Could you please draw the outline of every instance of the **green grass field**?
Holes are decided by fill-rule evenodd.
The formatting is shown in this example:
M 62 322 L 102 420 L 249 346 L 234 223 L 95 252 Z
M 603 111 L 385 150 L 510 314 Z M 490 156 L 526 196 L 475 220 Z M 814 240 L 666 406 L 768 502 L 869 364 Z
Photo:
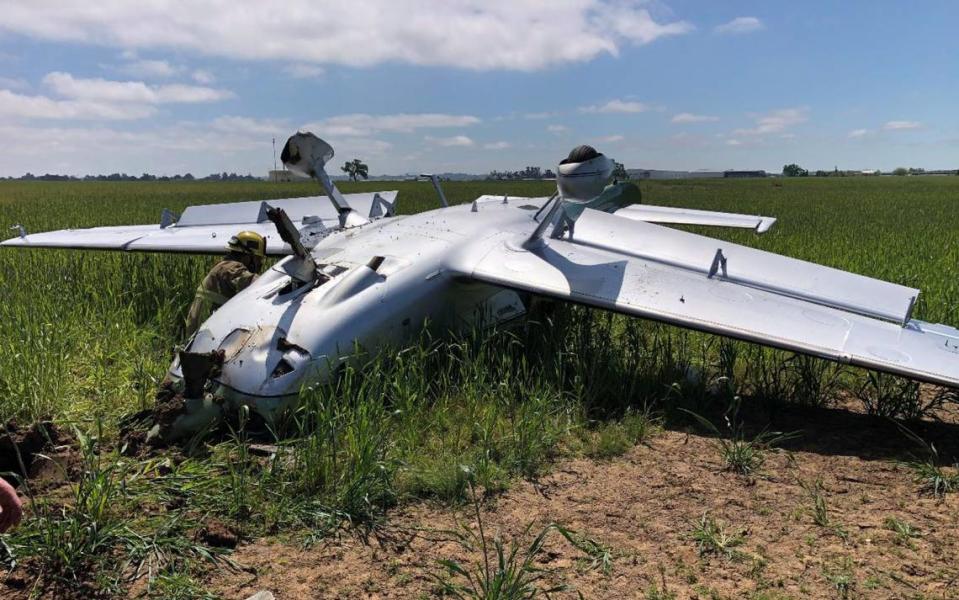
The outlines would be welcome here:
M 366 372 L 349 374 L 336 388 L 313 392 L 288 426 L 282 458 L 265 463 L 248 452 L 242 432 L 175 456 L 126 457 L 117 435 L 121 418 L 150 406 L 180 337 L 182 320 L 197 284 L 212 263 L 211 257 L 5 249 L 0 252 L 0 421 L 24 424 L 46 419 L 77 432 L 82 474 L 69 480 L 70 497 L 36 497 L 23 528 L 0 538 L 0 558 L 28 574 L 41 590 L 93 589 L 120 594 L 149 567 L 147 595 L 189 597 L 199 570 L 226 560 L 190 537 L 199 522 L 214 515 L 252 537 L 284 531 L 318 538 L 346 523 L 375 525 L 392 505 L 421 498 L 462 503 L 471 481 L 488 491 L 503 490 L 517 477 L 533 477 L 558 456 L 614 457 L 644 438 L 655 422 L 680 420 L 679 406 L 715 414 L 737 396 L 746 402 L 830 405 L 842 394 L 858 395 L 880 415 L 915 417 L 922 401 L 918 386 L 780 352 L 579 308 L 561 311 L 563 338 L 548 326 L 454 341 L 428 340 L 372 361 Z M 709 235 L 922 289 L 915 318 L 959 326 L 959 176 L 641 182 L 644 202 L 775 216 L 780 220 L 767 235 L 703 228 Z M 163 207 L 178 211 L 192 204 L 316 195 L 314 184 L 224 183 L 82 183 L 0 182 L 0 225 L 24 224 L 28 231 L 157 222 Z M 451 202 L 468 202 L 480 194 L 549 195 L 552 184 L 532 182 L 470 182 L 444 185 Z M 343 183 L 344 192 L 399 188 L 398 212 L 411 213 L 438 205 L 428 183 Z

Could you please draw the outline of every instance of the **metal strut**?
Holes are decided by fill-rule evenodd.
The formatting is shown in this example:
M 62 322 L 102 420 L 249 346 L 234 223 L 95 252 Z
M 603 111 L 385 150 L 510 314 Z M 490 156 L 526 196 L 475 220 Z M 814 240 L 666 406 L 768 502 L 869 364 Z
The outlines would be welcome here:
M 727 259 L 723 254 L 721 249 L 717 249 L 717 250 L 708 274 L 708 278 L 712 278 L 721 269 L 723 278 L 727 278 Z

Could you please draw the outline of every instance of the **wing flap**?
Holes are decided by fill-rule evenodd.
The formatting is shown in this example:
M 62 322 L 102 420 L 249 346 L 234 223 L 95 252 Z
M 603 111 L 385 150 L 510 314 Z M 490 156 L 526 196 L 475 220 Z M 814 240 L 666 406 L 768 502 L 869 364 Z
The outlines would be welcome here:
M 635 204 L 616 211 L 615 215 L 629 219 L 654 223 L 718 226 L 755 229 L 757 233 L 766 233 L 777 220 L 773 217 L 679 208 L 651 205 Z
M 463 274 L 475 279 L 503 286 L 736 338 L 955 387 L 959 386 L 959 329 L 913 321 L 904 326 L 711 277 L 690 270 L 555 239 L 538 249 L 527 251 L 506 242 L 506 235 L 485 256 Z
M 682 268 L 735 283 L 902 324 L 908 321 L 919 290 L 808 262 L 707 237 L 587 209 L 575 223 L 574 239 L 575 243 Z

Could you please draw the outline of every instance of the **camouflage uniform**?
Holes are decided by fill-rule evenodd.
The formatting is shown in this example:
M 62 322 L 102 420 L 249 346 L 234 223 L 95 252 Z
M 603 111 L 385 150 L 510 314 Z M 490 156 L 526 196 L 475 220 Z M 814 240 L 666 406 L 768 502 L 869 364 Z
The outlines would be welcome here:
M 250 285 L 258 277 L 248 267 L 234 257 L 227 256 L 215 265 L 203 280 L 197 290 L 186 319 L 186 335 L 191 336 L 210 315 L 228 300 Z

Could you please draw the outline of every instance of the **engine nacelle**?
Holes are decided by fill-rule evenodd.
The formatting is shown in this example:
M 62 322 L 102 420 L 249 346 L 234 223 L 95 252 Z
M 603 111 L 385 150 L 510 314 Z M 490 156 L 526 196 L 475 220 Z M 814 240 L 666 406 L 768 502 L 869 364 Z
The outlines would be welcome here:
M 599 195 L 610 181 L 614 170 L 614 161 L 586 144 L 575 148 L 570 152 L 568 157 L 560 162 L 557 172 L 557 186 L 560 194 L 564 199 L 584 201 L 589 200 Z

